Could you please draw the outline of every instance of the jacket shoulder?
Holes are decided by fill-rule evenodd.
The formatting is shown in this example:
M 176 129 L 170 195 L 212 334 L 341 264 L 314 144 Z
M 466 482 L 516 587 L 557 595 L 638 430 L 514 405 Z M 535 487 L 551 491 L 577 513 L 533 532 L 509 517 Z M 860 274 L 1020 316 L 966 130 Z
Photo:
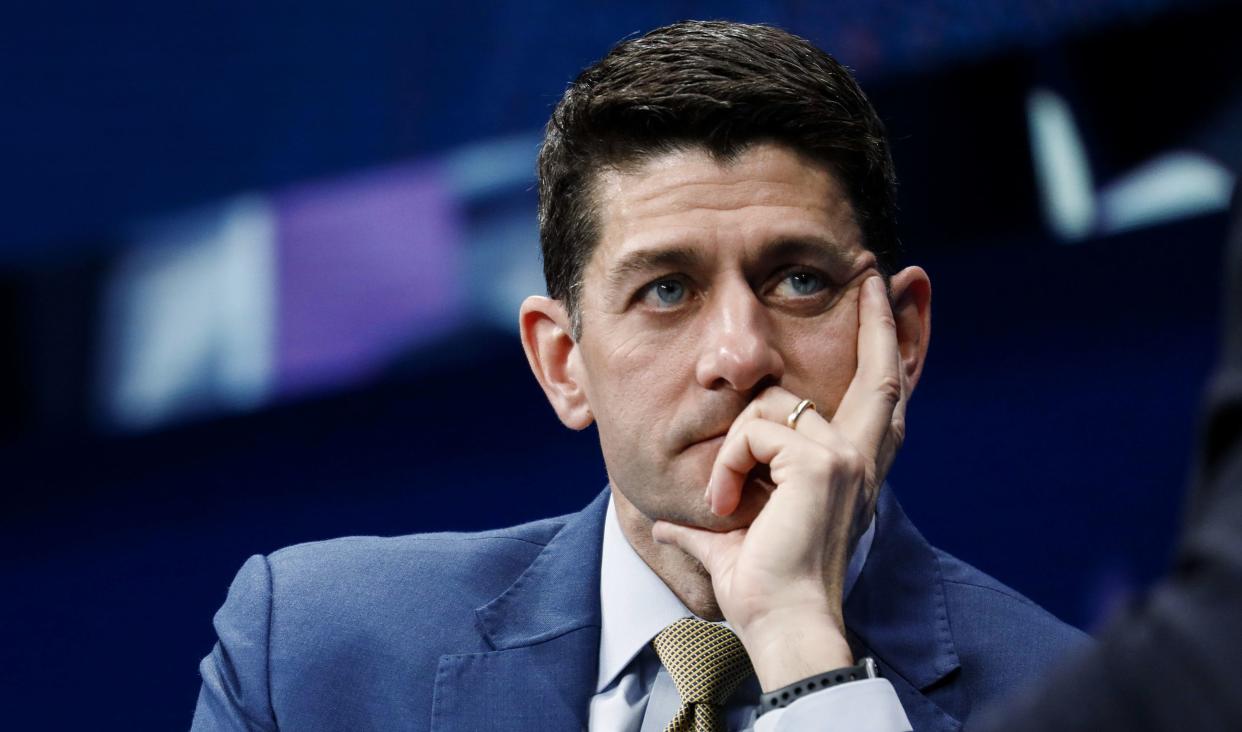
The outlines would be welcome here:
M 388 537 L 347 537 L 297 545 L 278 550 L 267 558 L 270 576 L 270 641 L 273 655 L 282 649 L 295 655 L 310 647 L 317 654 L 341 657 L 369 649 L 399 651 L 413 657 L 437 656 L 445 647 L 468 648 L 480 642 L 475 625 L 475 610 L 510 587 L 565 522 L 559 517 L 499 530 L 470 533 L 435 533 Z
M 372 615 L 385 604 L 401 610 L 449 609 L 457 606 L 469 611 L 507 588 L 566 522 L 563 516 L 502 529 L 477 532 L 447 532 L 407 535 L 394 537 L 356 536 L 299 544 L 281 549 L 269 555 L 273 599 L 284 604 L 285 613 L 296 612 L 300 605 L 320 616 L 329 607 L 348 614 L 350 610 Z
M 944 584 L 948 617 L 961 664 L 963 679 L 974 692 L 975 698 L 988 698 L 1020 686 L 1042 676 L 1066 657 L 1090 645 L 1089 636 L 1059 619 L 1020 593 L 970 565 L 940 550 L 936 550 Z
M 561 517 L 488 532 L 427 534 L 392 537 L 352 537 L 302 544 L 251 558 L 240 571 L 214 621 L 220 642 L 202 664 L 203 682 L 194 729 L 274 727 L 273 719 L 282 718 L 281 727 L 295 729 L 358 728 L 358 720 L 425 718 L 439 657 L 444 653 L 489 651 L 475 626 L 475 609 L 512 585 L 566 521 Z

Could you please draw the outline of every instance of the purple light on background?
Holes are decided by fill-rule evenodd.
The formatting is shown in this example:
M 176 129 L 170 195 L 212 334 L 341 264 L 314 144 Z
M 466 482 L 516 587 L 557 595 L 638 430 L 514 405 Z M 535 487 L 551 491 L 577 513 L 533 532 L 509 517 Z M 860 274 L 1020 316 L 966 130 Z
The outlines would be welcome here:
M 464 316 L 466 283 L 461 280 L 461 230 L 458 207 L 435 166 L 415 165 L 299 187 L 276 195 L 277 247 L 275 392 L 281 396 L 359 381 L 385 366 L 400 352 L 456 326 Z

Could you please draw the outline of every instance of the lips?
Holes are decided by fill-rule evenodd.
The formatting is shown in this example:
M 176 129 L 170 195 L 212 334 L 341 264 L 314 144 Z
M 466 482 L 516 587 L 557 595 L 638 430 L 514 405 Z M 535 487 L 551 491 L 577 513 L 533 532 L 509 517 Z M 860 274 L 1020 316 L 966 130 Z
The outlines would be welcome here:
M 721 440 L 727 434 L 738 417 L 746 406 L 747 402 L 733 392 L 729 392 L 718 396 L 711 401 L 700 405 L 693 416 L 687 415 L 674 432 L 676 440 L 673 444 L 679 446 L 682 451 L 699 445 Z
M 702 446 L 708 446 L 718 448 L 723 441 L 726 433 L 721 433 L 716 435 L 704 438 L 688 445 L 687 449 Z
M 717 448 L 727 434 L 729 427 L 725 427 L 701 432 L 699 436 L 692 438 L 685 443 L 683 450 L 705 445 L 710 445 Z

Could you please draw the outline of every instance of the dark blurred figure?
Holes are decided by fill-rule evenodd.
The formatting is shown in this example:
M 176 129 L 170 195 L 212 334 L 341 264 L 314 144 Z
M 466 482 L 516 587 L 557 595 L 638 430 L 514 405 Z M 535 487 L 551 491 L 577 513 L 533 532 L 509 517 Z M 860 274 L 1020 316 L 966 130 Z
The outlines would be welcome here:
M 1010 705 L 990 709 L 968 727 L 975 732 L 1039 730 L 1242 730 L 1242 449 L 1242 196 L 1235 188 L 1230 239 L 1226 253 L 1226 282 L 1222 362 L 1208 390 L 1206 423 L 1183 536 L 1171 574 L 1103 633 L 1098 646 L 1037 689 Z

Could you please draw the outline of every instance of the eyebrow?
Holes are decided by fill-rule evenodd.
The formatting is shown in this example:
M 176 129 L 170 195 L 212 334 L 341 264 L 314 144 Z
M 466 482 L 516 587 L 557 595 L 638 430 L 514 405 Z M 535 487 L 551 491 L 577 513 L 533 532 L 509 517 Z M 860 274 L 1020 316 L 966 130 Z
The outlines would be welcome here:
M 834 240 L 819 236 L 780 237 L 762 246 L 759 258 L 764 260 L 815 259 L 821 260 L 827 259 L 831 267 L 850 268 L 855 261 L 844 246 Z
M 683 270 L 693 269 L 702 265 L 704 256 L 687 245 L 653 250 L 636 250 L 622 257 L 610 270 L 606 276 L 610 290 L 624 285 L 633 275 L 672 269 Z
M 613 265 L 607 275 L 607 281 L 611 290 L 621 287 L 633 276 L 657 271 L 676 270 L 692 270 L 702 266 L 705 258 L 701 251 L 689 245 L 664 248 L 634 251 L 624 256 Z M 832 239 L 813 235 L 779 237 L 764 244 L 759 251 L 756 261 L 807 259 L 825 261 L 831 268 L 849 269 L 854 263 L 854 258 L 849 255 L 844 247 Z

